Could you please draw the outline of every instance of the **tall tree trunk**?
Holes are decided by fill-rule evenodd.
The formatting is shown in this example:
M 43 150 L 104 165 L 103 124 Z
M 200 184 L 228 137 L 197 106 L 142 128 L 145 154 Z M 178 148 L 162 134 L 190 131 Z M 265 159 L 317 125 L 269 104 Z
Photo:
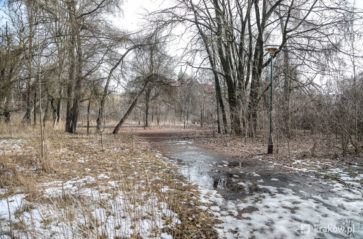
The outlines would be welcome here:
M 73 84 L 72 82 L 68 82 L 67 87 L 67 94 L 66 111 L 66 118 L 65 131 L 69 133 L 72 133 L 72 104 L 71 106 L 73 95 Z M 73 66 L 70 66 L 69 72 L 70 71 L 74 71 Z
M 194 13 L 194 15 L 195 23 L 197 27 L 203 41 L 204 46 L 207 52 L 208 57 L 210 64 L 211 65 L 214 78 L 216 95 L 217 109 L 218 117 L 219 133 L 221 132 L 219 119 L 219 106 L 221 111 L 223 123 L 224 133 L 228 133 L 227 120 L 225 111 L 225 107 L 223 102 L 220 84 L 216 65 L 216 56 L 215 49 L 213 43 L 209 43 L 208 40 L 207 36 L 205 34 L 202 30 L 200 24 L 198 20 L 198 15 L 195 9 L 193 3 L 192 5 L 192 9 Z
M 26 87 L 26 110 L 25 114 L 23 118 L 23 122 L 29 125 L 31 122 L 31 111 L 32 107 L 31 100 L 31 81 L 29 80 L 27 80 Z M 28 77 L 30 77 L 30 73 Z
M 101 130 L 102 126 L 103 115 L 105 102 L 106 102 L 106 98 L 108 94 L 108 89 L 111 79 L 113 73 L 122 62 L 129 52 L 130 52 L 137 47 L 135 46 L 130 48 L 129 48 L 120 58 L 114 66 L 113 66 L 108 74 L 105 86 L 103 92 L 100 102 L 97 120 L 96 123 L 97 123 L 96 128 L 97 132 L 99 132 Z
M 69 52 L 69 49 L 66 51 L 62 48 L 64 48 L 62 44 L 62 43 L 67 42 L 67 37 L 62 37 L 64 38 L 57 38 L 55 39 L 55 43 L 57 47 L 58 55 L 57 80 L 57 81 L 59 85 L 58 93 L 58 97 L 56 97 L 56 106 L 55 108 L 53 104 L 53 114 L 55 111 L 56 120 L 54 120 L 53 125 L 54 127 L 55 123 L 60 123 L 61 117 L 62 104 L 63 92 L 64 86 L 67 85 L 67 81 L 65 80 L 63 76 L 65 61 L 64 57 L 66 54 L 64 53 L 60 54 L 60 52 L 64 52 Z M 55 30 L 57 31 L 61 31 L 61 25 L 60 23 L 56 18 L 55 23 Z M 51 99 L 54 101 L 54 98 Z M 51 103 L 54 104 L 54 102 Z
M 204 125 L 204 102 L 202 102 L 201 110 L 200 115 L 200 125 L 202 129 Z
M 44 128 L 46 127 L 46 123 L 48 120 L 49 116 L 48 112 L 49 114 L 49 97 L 47 97 L 46 102 L 45 110 L 44 112 L 44 116 L 42 122 L 43 120 L 43 124 Z
M 66 114 L 66 118 L 65 131 L 69 133 L 72 133 L 72 126 L 73 114 L 72 103 L 74 96 L 73 97 L 74 92 L 75 74 L 75 66 L 76 62 L 74 50 L 75 50 L 76 42 L 76 38 L 75 34 L 76 34 L 74 14 L 75 14 L 75 4 L 74 0 L 67 2 L 67 7 L 69 18 L 68 22 L 70 26 L 70 33 L 67 52 L 68 51 L 69 66 L 68 73 L 67 91 Z
M 89 99 L 87 109 L 87 135 L 89 135 L 90 131 L 90 113 L 91 103 L 91 99 Z
M 212 73 L 214 74 L 215 87 L 216 91 L 216 95 L 217 105 L 219 105 L 218 112 L 220 108 L 220 110 L 222 115 L 223 127 L 223 133 L 228 133 L 227 117 L 226 115 L 225 106 L 223 100 L 220 83 L 219 80 L 217 71 L 216 70 Z
M 217 27 L 217 49 L 222 68 L 224 72 L 225 76 L 225 80 L 227 85 L 228 100 L 230 108 L 231 128 L 233 134 L 237 135 L 241 135 L 242 131 L 241 128 L 239 111 L 236 92 L 236 86 L 233 80 L 232 72 L 231 71 L 230 53 L 229 49 L 224 49 L 222 40 L 224 28 L 222 21 L 222 11 L 217 0 L 213 0 L 214 4 L 216 17 Z
M 4 109 L 3 111 L 4 119 L 5 123 L 10 123 L 11 119 L 10 106 L 10 94 L 8 94 L 8 95 L 5 99 Z
M 283 55 L 284 59 L 284 85 L 283 92 L 284 96 L 283 109 L 283 122 L 285 122 L 284 132 L 286 137 L 290 139 L 290 104 L 291 84 L 291 76 L 292 76 L 290 67 L 289 62 L 289 58 L 288 51 L 287 47 L 284 47 Z
M 122 125 L 134 108 L 136 106 L 138 99 L 140 96 L 144 91 L 148 83 L 149 82 L 146 82 L 143 87 L 138 93 L 135 97 L 128 109 L 124 115 L 115 127 L 113 131 L 113 134 L 117 134 L 119 131 Z M 140 125 L 140 120 L 139 123 Z
M 9 86 L 7 91 L 5 93 L 5 103 L 3 112 L 5 120 L 5 123 L 10 123 L 11 118 L 10 107 L 10 103 L 12 96 L 12 91 L 13 86 L 11 78 L 12 78 L 14 68 L 12 66 L 9 70 L 7 75 L 5 79 Z M 7 48 L 7 54 L 10 56 L 11 39 L 9 34 L 8 33 L 8 26 L 6 22 L 6 30 Z M 4 71 L 2 75 L 6 74 L 5 73 L 5 71 Z M 2 83 L 1 80 L 0 83 Z
M 32 63 L 33 59 L 33 36 L 34 32 L 33 29 L 33 11 L 32 6 L 31 6 L 27 4 L 27 12 L 29 28 L 28 47 L 26 56 L 27 58 L 27 70 L 28 74 L 26 84 L 26 112 L 23 118 L 23 122 L 24 122 L 29 125 L 31 124 L 31 112 L 32 106 L 31 102 L 32 86 L 31 82 L 33 73 L 33 67 Z
M 108 82 L 107 82 L 104 89 L 104 93 L 101 98 L 100 103 L 98 114 L 98 116 L 96 122 L 96 131 L 99 132 L 101 131 L 102 127 L 103 115 L 104 111 L 104 107 L 107 95 L 108 89 Z
M 145 96 L 145 123 L 144 128 L 149 127 L 149 108 L 151 89 L 150 87 L 146 89 Z
M 52 110 L 52 116 L 53 126 L 54 128 L 57 118 L 57 109 L 55 105 L 55 101 L 53 97 L 52 97 L 50 101 L 50 105 Z
M 257 22 L 258 29 L 259 33 L 256 42 L 254 57 L 252 65 L 252 75 L 250 91 L 250 100 L 248 108 L 249 112 L 248 113 L 250 125 L 249 126 L 249 137 L 256 137 L 257 127 L 257 112 L 259 100 L 259 93 L 260 87 L 261 77 L 263 66 L 263 61 L 264 55 L 263 53 L 264 49 L 263 48 L 264 44 L 263 39 L 266 22 L 266 0 L 263 0 L 262 13 L 262 20 L 260 16 L 261 15 L 258 2 L 255 3 L 255 10 Z
M 62 101 L 60 97 L 58 100 L 57 98 L 57 103 L 55 111 L 56 118 L 55 122 L 59 123 L 61 119 L 61 113 L 62 103 L 61 105 Z
M 55 124 L 55 122 L 59 123 L 61 119 L 62 104 L 63 90 L 63 84 L 67 82 L 63 79 L 62 78 L 62 73 L 64 71 L 60 69 L 63 69 L 63 64 L 64 63 L 60 62 L 58 71 L 58 82 L 60 83 L 58 93 L 58 97 L 56 100 L 56 107 L 54 108 L 56 117 L 56 121 L 54 121 Z M 53 99 L 54 101 L 54 98 Z
M 74 91 L 75 91 L 74 96 L 72 110 L 72 124 L 71 129 L 72 133 L 76 133 L 79 114 L 79 110 L 81 97 L 83 76 L 82 73 L 83 65 L 83 61 L 82 50 L 80 34 L 79 30 L 79 26 L 77 26 L 76 39 L 77 37 L 77 74 L 75 86 Z
M 257 74 L 254 69 L 253 69 L 250 92 L 250 101 L 248 107 L 249 130 L 249 135 L 250 137 L 254 137 L 256 136 L 257 126 L 257 117 L 258 97 L 258 93 L 260 82 L 259 76 Z
M 33 114 L 34 126 L 36 125 L 37 121 L 37 104 L 36 106 L 37 102 L 37 96 L 36 89 L 34 90 L 33 105 Z
M 220 135 L 221 131 L 221 127 L 220 116 L 218 98 L 216 101 L 216 105 L 217 121 L 217 131 Z

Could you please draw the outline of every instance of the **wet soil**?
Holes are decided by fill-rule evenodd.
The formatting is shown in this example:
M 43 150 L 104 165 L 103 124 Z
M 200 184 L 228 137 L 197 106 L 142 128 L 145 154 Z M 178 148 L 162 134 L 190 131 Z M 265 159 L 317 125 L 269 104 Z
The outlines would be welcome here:
M 274 166 L 273 161 L 264 159 L 262 155 L 255 155 L 248 159 L 238 159 L 219 154 L 197 146 L 192 140 L 192 134 L 189 132 L 185 133 L 181 132 L 146 132 L 137 134 L 149 142 L 152 146 L 168 158 L 174 161 L 180 169 L 180 173 L 184 175 L 188 180 L 204 189 L 217 191 L 227 203 L 231 202 L 235 203 L 252 199 L 257 201 L 261 198 L 266 198 L 266 194 L 273 198 L 277 195 L 285 195 L 287 191 L 296 198 L 287 209 L 293 216 L 298 210 L 307 211 L 303 208 L 299 208 L 298 205 L 307 200 L 313 202 L 313 207 L 324 207 L 321 211 L 309 208 L 309 210 L 322 214 L 322 218 L 339 213 L 347 218 L 353 218 L 354 230 L 358 230 L 358 237 L 363 234 L 363 204 L 359 197 L 363 192 L 361 186 L 353 190 L 353 198 L 344 198 L 344 195 L 339 195 L 335 189 L 336 182 L 326 182 L 321 179 L 317 179 L 313 173 L 285 170 Z M 330 200 L 335 197 L 347 205 L 354 204 L 354 215 L 347 209 L 342 211 L 339 204 L 333 205 Z M 245 215 L 261 210 L 252 204 L 238 209 L 238 216 Z M 335 234 L 328 231 L 325 234 L 318 231 L 316 235 L 322 238 L 340 238 L 345 233 Z M 313 225 L 313 221 L 302 219 L 297 216 L 291 220 L 295 222 L 302 222 Z M 230 235 L 239 235 L 237 229 Z M 299 236 L 295 231 L 293 235 Z M 245 238 L 237 236 L 232 238 Z M 251 230 L 257 230 L 251 226 Z M 279 229 L 271 228 L 272 231 Z M 347 188 L 349 194 L 351 189 Z M 199 140 L 195 137 L 194 141 Z
M 167 157 L 176 161 L 178 165 L 183 166 L 182 173 L 185 176 L 192 182 L 207 189 L 214 189 L 226 199 L 231 200 L 242 199 L 247 196 L 257 193 L 265 192 L 268 190 L 256 186 L 259 185 L 281 188 L 289 188 L 301 195 L 312 194 L 329 194 L 326 185 L 316 184 L 316 179 L 303 174 L 295 173 L 285 170 L 277 170 L 263 160 L 261 155 L 250 159 L 238 159 L 217 153 L 195 146 L 191 140 L 194 136 L 190 133 L 176 132 L 161 132 L 156 133 L 140 133 L 139 136 L 147 140 L 155 148 Z M 305 192 L 301 193 L 302 189 Z

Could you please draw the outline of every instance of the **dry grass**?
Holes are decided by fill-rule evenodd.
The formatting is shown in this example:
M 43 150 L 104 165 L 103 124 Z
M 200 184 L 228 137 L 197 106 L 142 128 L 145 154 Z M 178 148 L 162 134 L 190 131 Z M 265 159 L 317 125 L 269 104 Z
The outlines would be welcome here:
M 0 204 L 9 206 L 9 212 L 0 219 L 0 238 L 16 237 L 39 238 L 154 238 L 169 235 L 175 238 L 216 238 L 217 234 L 213 228 L 214 220 L 207 212 L 197 208 L 201 204 L 198 200 L 199 194 L 197 188 L 189 184 L 177 172 L 176 168 L 150 149 L 148 145 L 129 132 L 122 133 L 116 137 L 109 134 L 87 136 L 82 132 L 76 135 L 65 134 L 62 129 L 46 127 L 46 157 L 40 161 L 40 140 L 38 128 L 10 125 L 12 126 L 0 125 L 0 131 L 0 169 L 1 173 L 0 184 Z
M 251 159 L 258 156 L 263 160 L 272 160 L 282 166 L 283 168 L 296 167 L 295 160 L 302 160 L 309 163 L 309 169 L 315 169 L 318 164 L 327 165 L 323 167 L 335 168 L 347 163 L 349 164 L 353 162 L 361 162 L 361 156 L 354 154 L 354 148 L 350 146 L 349 150 L 350 154 L 343 156 L 339 140 L 333 136 L 329 137 L 318 135 L 312 135 L 309 133 L 299 132 L 295 132 L 295 136 L 289 140 L 285 138 L 274 138 L 274 155 L 267 155 L 267 144 L 268 140 L 266 132 L 260 132 L 259 137 L 252 139 L 211 133 L 206 132 L 202 133 L 198 132 L 189 136 L 195 141 L 198 146 L 229 156 L 238 158 L 242 160 L 247 159 Z M 303 167 L 307 167 L 305 163 Z
M 328 138 L 320 135 L 312 135 L 309 133 L 304 133 L 300 132 L 290 140 L 286 138 L 274 138 L 274 155 L 281 157 L 315 157 L 336 156 L 341 154 L 340 143 L 338 139 L 336 139 L 332 136 Z M 205 132 L 203 133 L 196 133 L 191 137 L 198 138 L 203 146 L 204 145 L 214 147 L 221 151 L 235 155 L 248 156 L 266 154 L 267 150 L 268 134 L 267 132 L 260 132 L 259 136 L 255 138 L 247 138 L 228 135 L 216 134 L 209 132 Z M 350 152 L 354 153 L 352 147 Z

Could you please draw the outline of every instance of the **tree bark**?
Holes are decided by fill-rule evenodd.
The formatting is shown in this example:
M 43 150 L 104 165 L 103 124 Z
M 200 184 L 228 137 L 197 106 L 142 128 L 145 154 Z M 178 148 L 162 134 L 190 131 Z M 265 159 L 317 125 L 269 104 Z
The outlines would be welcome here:
M 48 122 L 49 114 L 48 116 L 49 110 L 49 97 L 47 97 L 46 102 L 45 110 L 44 112 L 44 116 L 42 122 L 43 120 L 43 126 L 45 129 L 46 125 L 47 120 Z
M 113 131 L 113 133 L 114 135 L 118 133 L 122 125 L 134 108 L 136 106 L 138 99 L 140 96 L 144 91 L 148 83 L 149 82 L 146 82 L 141 90 L 139 91 L 130 105 L 128 109 L 117 125 L 115 127 Z
M 72 124 L 73 116 L 72 102 L 74 95 L 73 97 L 74 92 L 73 87 L 74 89 L 75 75 L 75 67 L 76 61 L 74 52 L 76 44 L 76 38 L 75 34 L 76 34 L 74 14 L 75 14 L 75 4 L 74 0 L 67 2 L 67 8 L 69 16 L 69 18 L 68 22 L 70 25 L 70 33 L 67 52 L 68 51 L 69 66 L 68 71 L 67 93 L 66 112 L 66 118 L 65 131 L 69 133 L 73 133 L 72 127 L 73 123 Z
M 52 97 L 50 101 L 50 105 L 52 110 L 52 116 L 53 126 L 54 128 L 57 118 L 57 109 L 55 105 L 55 101 L 53 97 Z
M 221 132 L 221 129 L 220 116 L 219 108 L 218 99 L 216 101 L 216 105 L 217 121 L 217 131 L 220 135 Z
M 31 98 L 32 88 L 31 81 L 33 73 L 32 71 L 33 69 L 32 63 L 33 57 L 33 33 L 34 35 L 33 28 L 33 11 L 31 6 L 27 5 L 27 12 L 29 27 L 28 49 L 27 52 L 27 71 L 28 73 L 26 85 L 26 112 L 23 118 L 23 122 L 24 122 L 29 125 L 31 124 L 31 108 L 32 110 Z
M 31 101 L 31 85 L 30 80 L 27 80 L 26 89 L 26 110 L 25 114 L 23 118 L 23 122 L 29 125 L 31 122 L 31 108 L 32 110 Z M 28 77 L 30 77 L 30 73 Z
M 82 93 L 82 85 L 83 77 L 82 73 L 83 65 L 83 59 L 81 41 L 79 29 L 79 27 L 77 27 L 77 32 L 76 36 L 77 42 L 77 74 L 75 86 L 74 91 L 74 96 L 72 110 L 72 120 L 71 131 L 74 135 L 76 133 L 79 114 L 80 101 L 82 96 L 81 91 Z
M 222 16 L 223 11 L 222 11 L 217 0 L 213 0 L 214 4 L 216 17 L 217 27 L 217 49 L 222 68 L 224 72 L 225 76 L 225 80 L 227 85 L 228 100 L 230 108 L 231 128 L 233 134 L 237 135 L 241 135 L 242 131 L 241 128 L 239 111 L 236 92 L 236 87 L 234 83 L 230 66 L 231 66 L 229 49 L 224 49 L 222 38 L 223 29 Z
M 216 61 L 216 57 L 215 48 L 213 47 L 213 43 L 208 43 L 208 39 L 206 35 L 203 31 L 200 25 L 197 12 L 196 11 L 193 4 L 191 6 L 194 13 L 194 19 L 199 33 L 203 41 L 204 46 L 207 52 L 208 57 L 210 64 L 211 65 L 214 78 L 216 97 L 217 110 L 218 118 L 218 127 L 219 127 L 218 131 L 220 134 L 221 130 L 220 127 L 219 106 L 222 114 L 223 126 L 223 132 L 226 133 L 228 132 L 227 120 L 226 118 L 225 107 L 223 102 L 220 84 L 217 70 Z
M 10 94 L 8 94 L 8 95 L 5 99 L 5 103 L 3 112 L 4 118 L 5 123 L 10 123 L 11 119 L 10 106 Z
M 145 96 L 145 123 L 144 128 L 149 127 L 149 108 L 151 89 L 150 87 L 146 89 Z
M 108 94 L 108 89 L 111 79 L 113 73 L 122 62 L 129 52 L 130 52 L 137 47 L 135 46 L 133 47 L 128 49 L 120 58 L 117 62 L 111 69 L 107 77 L 106 83 L 104 88 L 102 96 L 100 102 L 97 120 L 96 123 L 97 121 L 96 129 L 98 133 L 101 130 L 102 126 L 103 115 L 105 102 L 106 102 L 106 98 Z
M 250 100 L 248 108 L 249 122 L 250 122 L 249 127 L 249 137 L 256 137 L 257 127 L 257 111 L 259 100 L 259 94 L 261 77 L 263 66 L 263 56 L 264 58 L 263 47 L 264 43 L 263 40 L 263 36 L 265 28 L 266 20 L 266 1 L 264 0 L 262 8 L 262 19 L 260 19 L 260 12 L 258 2 L 255 3 L 255 10 L 257 22 L 259 33 L 257 39 L 254 53 L 254 57 L 252 65 L 252 75 L 250 93 Z
M 292 76 L 290 67 L 289 62 L 289 56 L 287 48 L 288 47 L 284 47 L 283 55 L 284 57 L 284 78 L 285 76 L 284 82 L 283 95 L 284 93 L 283 112 L 283 120 L 285 123 L 284 132 L 286 137 L 290 139 L 290 104 L 291 84 L 291 76 Z
M 34 90 L 33 105 L 33 114 L 34 126 L 36 125 L 37 121 L 37 104 L 36 106 L 37 100 L 37 96 L 36 89 Z
M 87 113 L 87 135 L 89 135 L 90 131 L 90 113 L 91 103 L 91 99 L 88 100 Z

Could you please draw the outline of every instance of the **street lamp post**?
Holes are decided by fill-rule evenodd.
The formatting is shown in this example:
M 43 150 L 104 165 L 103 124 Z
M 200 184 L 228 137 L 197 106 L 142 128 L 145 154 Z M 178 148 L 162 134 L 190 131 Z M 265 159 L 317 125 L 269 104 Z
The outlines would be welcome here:
M 272 118 L 273 100 L 273 57 L 276 52 L 278 49 L 274 47 L 270 47 L 266 49 L 269 52 L 270 56 L 270 98 L 269 117 L 269 133 L 268 152 L 266 153 L 271 154 L 273 154 L 273 146 L 272 133 L 273 129 L 272 124 Z

